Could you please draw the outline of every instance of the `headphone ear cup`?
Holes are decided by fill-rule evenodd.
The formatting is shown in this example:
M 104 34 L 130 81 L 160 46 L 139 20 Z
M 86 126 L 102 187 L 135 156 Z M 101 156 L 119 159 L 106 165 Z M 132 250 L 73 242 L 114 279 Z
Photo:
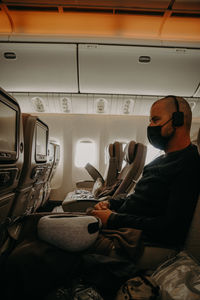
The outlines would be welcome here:
M 184 123 L 184 113 L 179 111 L 178 112 L 174 112 L 172 115 L 172 124 L 174 127 L 178 127 L 183 125 Z

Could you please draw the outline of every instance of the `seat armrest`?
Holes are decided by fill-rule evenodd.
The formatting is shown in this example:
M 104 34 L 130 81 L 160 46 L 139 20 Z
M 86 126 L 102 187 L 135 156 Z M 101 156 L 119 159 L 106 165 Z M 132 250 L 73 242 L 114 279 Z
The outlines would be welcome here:
M 62 209 L 63 207 L 64 212 L 86 212 L 87 208 L 93 207 L 95 205 L 100 201 L 93 199 L 83 199 L 81 200 L 64 200 L 62 204 Z
M 90 180 L 86 180 L 82 181 L 76 182 L 76 188 L 81 189 L 92 189 L 94 184 L 94 181 Z

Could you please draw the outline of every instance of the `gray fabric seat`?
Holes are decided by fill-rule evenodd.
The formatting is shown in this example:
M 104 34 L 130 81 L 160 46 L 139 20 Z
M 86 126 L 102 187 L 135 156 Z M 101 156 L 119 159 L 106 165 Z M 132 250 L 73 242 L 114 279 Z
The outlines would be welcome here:
M 115 142 L 108 145 L 108 149 L 109 161 L 106 168 L 105 172 L 103 177 L 101 174 L 94 166 L 89 163 L 86 164 L 85 168 L 93 180 L 91 181 L 81 181 L 76 183 L 76 186 L 78 189 L 85 188 L 91 191 L 92 191 L 94 185 L 96 181 L 100 179 L 101 182 L 103 187 L 108 187 L 113 185 L 116 181 L 121 170 L 124 154 L 122 147 L 122 143 L 115 141 Z
M 11 215 L 11 211 L 16 195 L 16 191 L 19 181 L 20 174 L 23 167 L 24 161 L 24 146 L 23 131 L 22 116 L 19 104 L 17 102 L 14 98 L 1 88 L 0 89 L 0 155 L 0 222 L 1 226 L 0 231 L 0 253 L 1 251 L 1 247 L 7 239 L 7 232 L 3 225 L 5 221 L 6 223 Z
M 82 190 L 76 190 L 67 194 L 65 198 L 62 203 L 62 207 L 64 211 L 85 211 L 89 206 L 93 206 L 97 201 L 92 199 L 99 199 L 98 195 L 102 192 L 101 191 L 111 187 L 118 179 L 121 170 L 124 153 L 122 147 L 122 143 L 116 141 L 113 143 L 109 144 L 108 148 L 109 156 L 109 162 L 106 169 L 105 173 L 103 177 L 95 167 L 88 163 L 85 167 L 88 172 L 93 179 L 93 181 L 86 181 L 78 182 L 76 185 L 78 189 L 84 189 Z M 87 193 L 86 190 L 90 190 Z M 91 201 L 87 200 L 90 199 Z
M 46 143 L 46 138 L 48 141 L 48 126 L 40 120 L 37 116 L 33 116 L 29 114 L 22 114 L 23 121 L 24 143 L 24 164 L 20 176 L 19 183 L 17 189 L 17 193 L 12 209 L 12 216 L 20 216 L 34 212 L 39 208 L 42 203 L 43 197 L 43 186 L 46 175 L 48 168 L 47 159 L 43 162 L 38 162 L 36 158 L 36 144 L 37 128 L 37 124 L 41 124 L 47 131 L 47 137 L 45 137 L 44 143 Z
M 85 211 L 86 208 L 94 206 L 98 200 L 100 201 L 104 200 L 108 196 L 112 196 L 114 197 L 120 194 L 127 194 L 135 185 L 142 172 L 144 166 L 146 155 L 146 146 L 140 143 L 136 143 L 135 141 L 130 141 L 126 146 L 124 152 L 124 159 L 126 163 L 119 174 L 118 174 L 116 182 L 112 186 L 104 188 L 100 187 L 100 194 L 98 194 L 98 197 L 92 197 L 85 195 L 84 199 L 74 198 L 73 194 L 69 194 L 62 203 L 63 211 Z M 80 201 L 85 201 L 83 202 Z

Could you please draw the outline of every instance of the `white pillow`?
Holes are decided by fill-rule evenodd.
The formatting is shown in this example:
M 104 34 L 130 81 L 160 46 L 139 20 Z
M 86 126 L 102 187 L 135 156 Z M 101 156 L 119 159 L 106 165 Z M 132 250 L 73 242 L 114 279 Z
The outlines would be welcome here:
M 90 247 L 96 240 L 98 236 L 101 224 L 97 218 L 93 216 L 88 216 L 86 215 L 82 216 L 59 214 L 54 215 L 50 215 L 40 218 L 38 224 L 38 237 L 42 240 L 47 242 L 59 248 L 69 251 L 75 252 L 84 250 Z

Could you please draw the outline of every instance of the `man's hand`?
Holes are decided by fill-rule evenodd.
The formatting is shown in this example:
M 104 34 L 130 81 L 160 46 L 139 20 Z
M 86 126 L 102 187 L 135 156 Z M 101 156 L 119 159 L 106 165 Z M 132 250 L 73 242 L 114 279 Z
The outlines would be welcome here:
M 95 209 L 91 211 L 91 215 L 92 215 L 101 219 L 102 224 L 104 228 L 106 227 L 109 216 L 113 213 L 112 212 L 110 209 L 101 209 L 103 210 L 99 209 Z
M 109 206 L 110 206 L 108 201 L 101 201 L 94 206 L 95 210 L 104 210 L 109 208 Z

